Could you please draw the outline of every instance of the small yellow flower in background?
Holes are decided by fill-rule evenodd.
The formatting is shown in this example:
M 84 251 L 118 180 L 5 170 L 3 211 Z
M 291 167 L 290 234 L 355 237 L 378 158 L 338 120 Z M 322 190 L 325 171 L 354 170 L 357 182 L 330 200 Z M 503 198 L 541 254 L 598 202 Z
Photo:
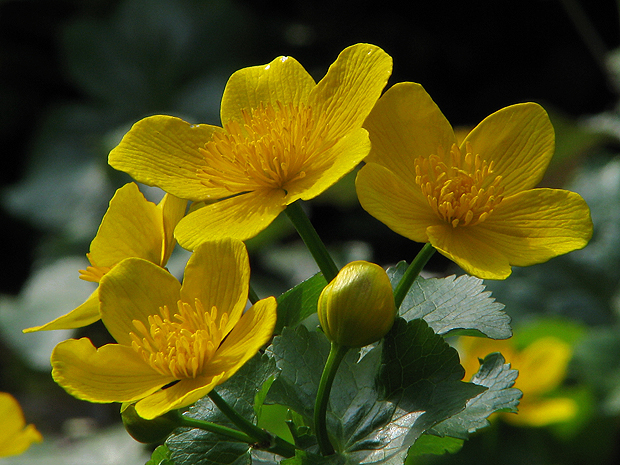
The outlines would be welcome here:
M 0 457 L 18 455 L 26 451 L 32 443 L 37 443 L 42 442 L 43 438 L 34 425 L 27 425 L 21 408 L 16 399 L 11 395 L 4 392 L 0 392 Z
M 388 90 L 377 103 L 364 125 L 369 130 L 372 149 L 356 179 L 356 188 L 362 208 L 396 232 L 416 242 L 430 243 L 441 253 L 455 262 L 469 274 L 485 279 L 504 279 L 510 275 L 512 266 L 526 266 L 547 261 L 551 258 L 584 247 L 592 236 L 592 224 L 588 206 L 578 194 L 560 189 L 534 188 L 541 179 L 553 154 L 555 142 L 554 130 L 544 109 L 535 103 L 518 104 L 501 109 L 486 118 L 468 134 L 459 146 L 450 124 L 420 84 L 400 83 Z
M 182 285 L 164 269 L 144 259 L 129 258 L 117 265 L 100 280 L 101 320 L 118 343 L 95 348 L 88 338 L 67 340 L 57 345 L 51 356 L 53 379 L 75 397 L 92 402 L 135 402 L 136 413 L 146 419 L 152 419 L 172 410 L 191 405 L 229 378 L 267 342 L 272 334 L 276 319 L 276 302 L 273 296 L 259 301 L 244 313 L 249 291 L 249 261 L 245 247 L 242 242 L 227 239 L 215 242 L 207 242 L 197 249 L 188 261 Z
M 391 73 L 392 58 L 375 45 L 358 44 L 343 50 L 318 85 L 293 57 L 280 57 L 265 65 L 241 69 L 232 75 L 225 88 L 221 105 L 222 128 L 205 124 L 193 125 L 172 116 L 152 116 L 137 122 L 109 156 L 109 164 L 145 184 L 157 186 L 174 196 L 208 204 L 192 212 L 178 224 L 175 234 L 181 246 L 192 250 L 203 241 L 226 237 L 247 240 L 262 231 L 290 204 L 299 199 L 307 200 L 317 196 L 353 169 L 368 154 L 370 147 L 368 135 L 362 124 L 380 95 Z
M 568 421 L 575 417 L 578 411 L 578 406 L 574 399 L 558 396 L 553 396 L 552 392 L 560 386 L 566 377 L 568 364 L 572 356 L 571 345 L 553 336 L 546 336 L 537 339 L 522 350 L 517 350 L 511 340 L 498 341 L 484 338 L 468 337 L 461 337 L 458 346 L 461 357 L 461 363 L 466 371 L 465 380 L 469 380 L 480 368 L 479 360 L 493 352 L 500 352 L 513 369 L 519 370 L 519 374 L 514 386 L 522 391 L 523 395 L 518 408 L 518 414 L 509 413 L 501 414 L 502 419 L 514 425 L 540 427 Z
M 166 194 L 158 205 L 146 200 L 135 183 L 128 183 L 116 191 L 103 218 L 96 236 L 91 243 L 87 256 L 91 265 L 85 270 L 80 271 L 80 278 L 84 280 L 99 283 L 102 277 L 121 261 L 130 257 L 142 258 L 162 267 L 167 263 L 175 244 L 173 232 L 176 225 L 185 213 L 188 201 Z M 96 289 L 84 303 L 68 313 L 44 325 L 27 329 L 23 332 L 78 328 L 91 324 L 100 319 L 98 289 Z
M 344 266 L 333 280 L 324 288 L 319 297 L 318 304 L 318 316 L 322 329 L 329 340 L 342 346 L 351 347 L 363 347 L 379 340 L 386 335 L 391 328 L 396 316 L 396 311 L 391 283 L 384 269 L 378 265 L 364 261 L 354 261 Z

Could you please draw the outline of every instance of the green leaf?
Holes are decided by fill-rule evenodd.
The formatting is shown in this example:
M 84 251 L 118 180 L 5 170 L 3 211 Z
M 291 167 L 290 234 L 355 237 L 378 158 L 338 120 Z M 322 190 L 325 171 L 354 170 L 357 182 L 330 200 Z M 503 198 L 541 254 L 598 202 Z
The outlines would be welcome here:
M 493 339 L 506 339 L 511 337 L 510 317 L 503 311 L 504 305 L 495 301 L 490 292 L 486 291 L 481 279 L 466 274 L 458 277 L 454 276 L 426 279 L 418 277 L 409 290 L 400 308 L 400 316 L 408 321 L 420 318 L 424 319 L 437 334 L 444 335 L 477 335 L 481 334 Z M 401 262 L 387 271 L 394 288 L 398 284 L 408 266 L 405 262 Z
M 429 434 L 423 434 L 409 449 L 405 464 L 415 463 L 412 458 L 424 455 L 443 455 L 447 453 L 453 454 L 461 450 L 464 440 L 447 436 L 443 437 L 436 436 Z
M 522 395 L 520 390 L 512 387 L 518 375 L 518 371 L 510 368 L 500 353 L 494 353 L 486 356 L 478 372 L 472 377 L 471 382 L 475 384 L 487 387 L 488 389 L 467 402 L 466 408 L 461 412 L 434 426 L 431 432 L 439 436 L 449 436 L 463 439 L 467 439 L 469 435 L 479 429 L 489 425 L 488 416 L 497 411 L 506 411 L 517 412 L 516 408 Z
M 423 320 L 407 322 L 399 318 L 383 344 L 361 350 L 350 350 L 344 358 L 334 380 L 328 407 L 327 422 L 333 445 L 348 464 L 371 463 L 401 464 L 408 449 L 422 433 L 437 423 L 464 409 L 467 401 L 487 388 L 460 381 L 464 373 L 455 350 L 431 330 Z M 318 384 L 329 349 L 329 341 L 319 332 L 310 332 L 303 325 L 293 330 L 286 327 L 282 334 L 275 338 L 267 353 L 274 358 L 281 372 L 268 393 L 266 402 L 285 405 L 300 414 L 308 425 L 312 425 L 313 406 Z
M 316 312 L 318 299 L 321 292 L 327 283 L 321 272 L 317 274 L 297 285 L 288 291 L 279 296 L 277 300 L 278 306 L 278 316 L 274 334 L 280 334 L 285 326 L 290 327 L 294 327 L 306 318 Z
M 174 463 L 171 459 L 170 455 L 170 451 L 166 445 L 159 445 L 153 452 L 151 458 L 145 465 L 174 465 Z
M 185 429 L 171 435 L 166 442 L 175 465 L 197 465 L 204 464 L 239 465 L 252 463 L 250 456 L 250 444 L 234 442 L 213 433 L 198 429 Z M 269 380 L 275 373 L 275 363 L 268 357 L 258 354 L 248 362 L 227 382 L 216 388 L 219 395 L 233 408 L 240 414 L 251 421 L 255 421 L 255 397 L 265 382 Z M 189 409 L 189 417 L 201 420 L 208 421 L 237 429 L 219 410 L 208 397 L 204 397 Z

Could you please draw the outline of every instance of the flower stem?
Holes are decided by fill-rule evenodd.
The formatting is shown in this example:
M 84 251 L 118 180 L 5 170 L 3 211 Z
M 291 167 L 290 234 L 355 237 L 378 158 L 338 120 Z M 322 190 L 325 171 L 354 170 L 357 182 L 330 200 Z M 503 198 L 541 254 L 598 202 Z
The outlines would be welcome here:
M 411 286 L 429 260 L 435 252 L 435 248 L 430 243 L 426 243 L 424 246 L 416 256 L 407 269 L 398 284 L 394 292 L 395 305 L 397 309 L 400 307 Z
M 178 419 L 179 426 L 202 429 L 210 432 L 224 436 L 239 442 L 245 442 L 249 444 L 255 443 L 254 442 L 253 438 L 240 431 L 210 422 L 191 418 L 179 413 L 179 421 Z
M 256 304 L 260 299 L 259 299 L 258 295 L 252 287 L 250 285 L 249 289 L 249 293 L 248 297 L 252 305 Z
M 309 219 L 301 207 L 301 202 L 299 200 L 289 205 L 285 210 L 288 217 L 296 229 L 309 250 L 327 282 L 330 282 L 338 274 L 338 269 L 319 236 Z
M 322 373 L 315 402 L 314 415 L 315 432 L 317 439 L 320 451 L 325 456 L 332 455 L 335 451 L 329 439 L 326 422 L 326 414 L 330 391 L 338 368 L 349 348 L 332 342 L 327 360 Z
M 237 412 L 221 397 L 213 389 L 208 395 L 215 405 L 219 408 L 221 412 L 229 418 L 231 422 L 241 429 L 246 436 L 250 439 L 249 443 L 254 444 L 256 448 L 267 450 L 273 453 L 286 457 L 293 457 L 295 454 L 295 446 L 287 441 L 277 436 L 273 436 L 269 433 L 246 419 Z

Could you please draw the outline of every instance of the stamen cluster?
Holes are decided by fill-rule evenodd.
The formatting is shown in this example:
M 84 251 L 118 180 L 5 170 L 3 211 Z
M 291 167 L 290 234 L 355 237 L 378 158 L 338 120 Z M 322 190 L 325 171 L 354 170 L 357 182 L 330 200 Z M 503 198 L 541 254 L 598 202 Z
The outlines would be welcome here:
M 501 185 L 501 176 L 493 176 L 493 163 L 488 164 L 478 154 L 474 155 L 470 145 L 466 144 L 466 152 L 464 156 L 456 144 L 453 144 L 448 157 L 444 156 L 441 150 L 438 151 L 439 155 L 434 154 L 429 157 L 419 157 L 415 160 L 416 182 L 420 187 L 429 204 L 441 219 L 449 223 L 455 228 L 459 226 L 472 226 L 484 221 L 502 200 L 503 187 Z

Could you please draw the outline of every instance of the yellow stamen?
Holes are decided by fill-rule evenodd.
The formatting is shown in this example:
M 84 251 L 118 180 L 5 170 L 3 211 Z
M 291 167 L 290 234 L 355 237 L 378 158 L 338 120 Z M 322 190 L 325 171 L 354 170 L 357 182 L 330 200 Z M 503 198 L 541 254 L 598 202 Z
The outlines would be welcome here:
M 150 365 L 161 374 L 179 379 L 195 378 L 203 373 L 205 368 L 226 335 L 223 331 L 228 321 L 228 316 L 225 312 L 218 320 L 218 311 L 216 307 L 212 307 L 209 311 L 205 311 L 199 299 L 195 299 L 194 306 L 178 300 L 178 312 L 171 317 L 169 310 L 166 306 L 160 308 L 160 314 L 148 316 L 148 327 L 142 322 L 138 320 L 132 321 L 136 332 L 131 332 L 132 346 L 143 358 Z
M 436 155 L 428 157 L 419 157 L 415 160 L 416 182 L 420 187 L 429 204 L 440 218 L 454 226 L 472 226 L 485 220 L 502 200 L 503 187 L 501 185 L 501 176 L 493 176 L 493 163 L 488 164 L 478 154 L 474 155 L 470 144 L 466 144 L 466 152 L 464 156 L 456 144 L 453 144 L 447 158 L 441 148 Z
M 308 169 L 324 169 L 323 162 L 319 156 L 333 146 L 336 141 L 327 139 L 328 126 L 323 115 L 316 117 L 311 108 L 303 105 L 283 104 L 278 102 L 275 107 L 270 104 L 263 104 L 249 112 L 243 109 L 243 122 L 234 120 L 225 124 L 223 130 L 214 134 L 211 141 L 207 142 L 201 152 L 205 157 L 206 165 L 198 171 L 197 175 L 207 187 L 222 187 L 228 190 L 232 195 L 266 188 L 287 190 L 287 186 L 306 177 Z
M 99 283 L 102 277 L 111 270 L 111 267 L 97 266 L 93 261 L 90 253 L 86 253 L 87 257 L 92 265 L 86 268 L 86 270 L 79 270 L 80 275 L 79 278 L 86 281 L 95 282 Z

